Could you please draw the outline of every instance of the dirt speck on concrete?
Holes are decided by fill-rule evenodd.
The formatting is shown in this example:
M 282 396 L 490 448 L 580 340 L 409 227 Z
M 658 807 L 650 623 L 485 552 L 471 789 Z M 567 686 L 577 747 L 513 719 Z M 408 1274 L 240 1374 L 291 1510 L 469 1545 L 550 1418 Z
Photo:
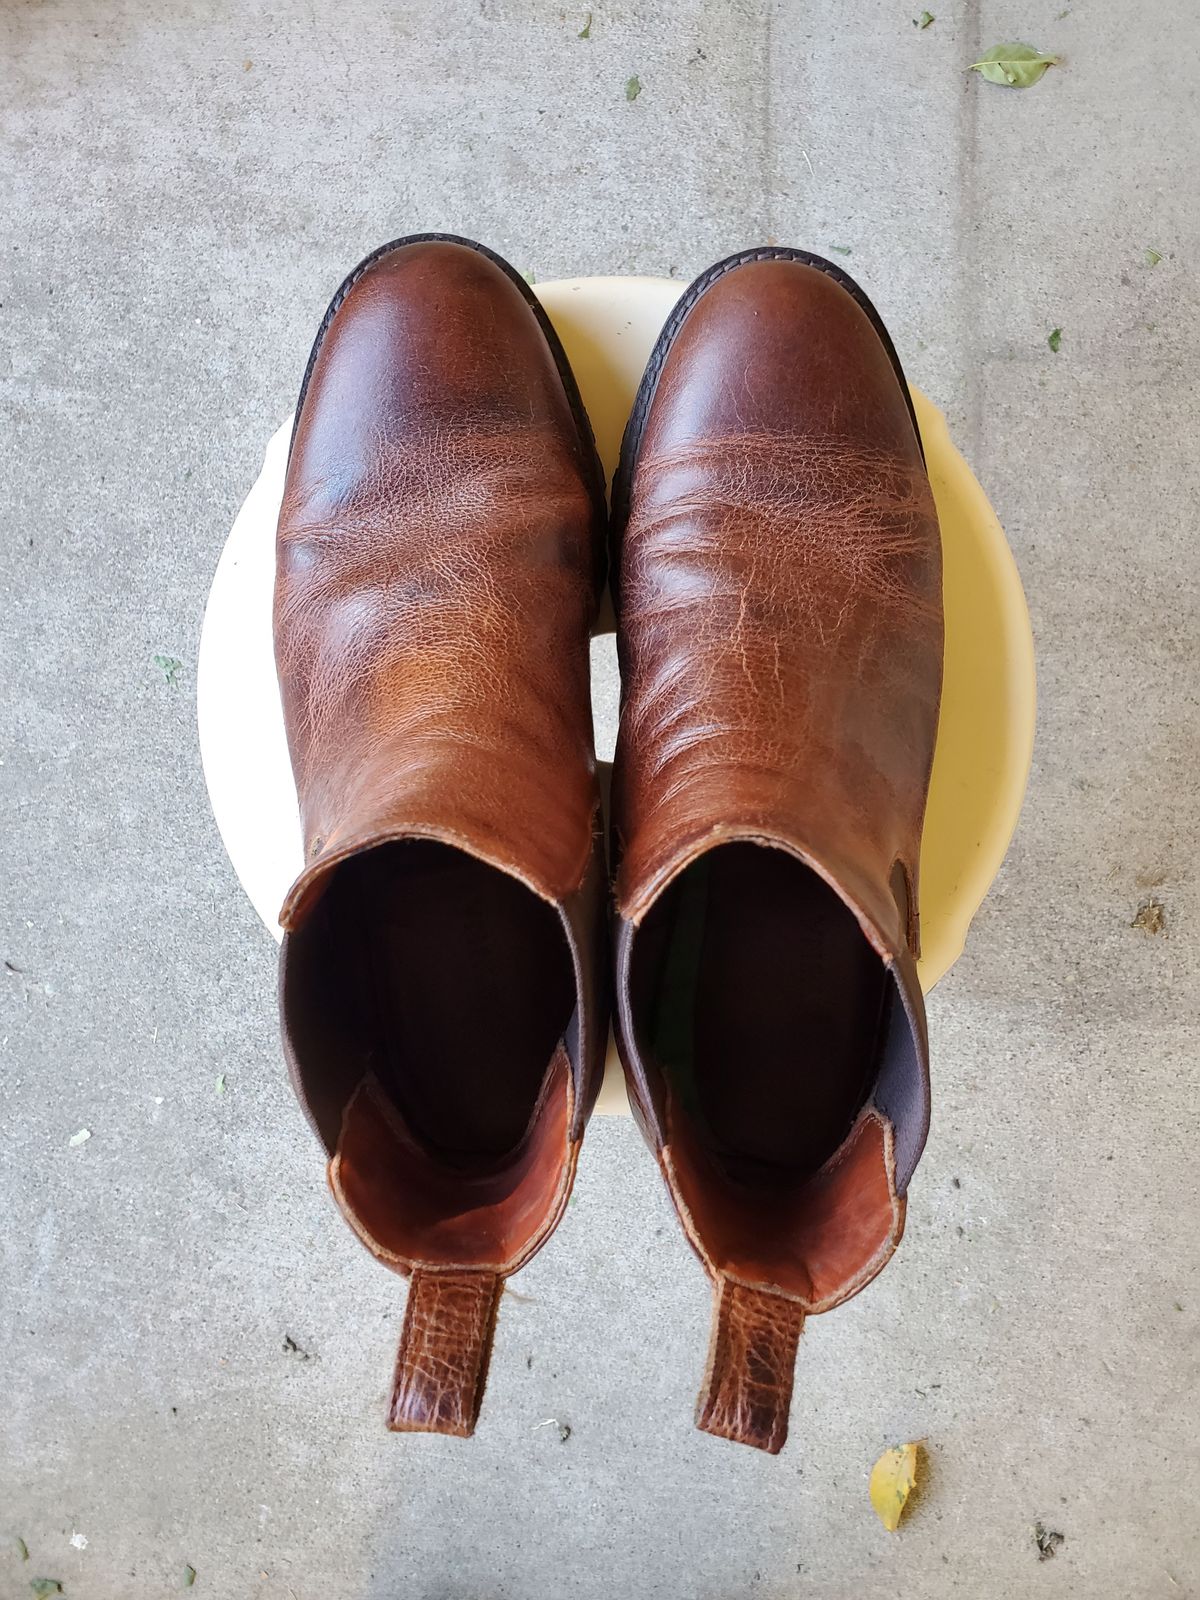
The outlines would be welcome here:
M 1165 936 L 1167 931 L 1166 910 L 1163 902 L 1152 895 L 1140 904 L 1130 924 L 1131 928 L 1153 936 Z
M 1045 1524 L 1039 1521 L 1034 1524 L 1033 1535 L 1037 1549 L 1039 1561 L 1045 1561 L 1055 1557 L 1059 1548 L 1065 1543 L 1065 1537 L 1061 1532 L 1047 1528 Z

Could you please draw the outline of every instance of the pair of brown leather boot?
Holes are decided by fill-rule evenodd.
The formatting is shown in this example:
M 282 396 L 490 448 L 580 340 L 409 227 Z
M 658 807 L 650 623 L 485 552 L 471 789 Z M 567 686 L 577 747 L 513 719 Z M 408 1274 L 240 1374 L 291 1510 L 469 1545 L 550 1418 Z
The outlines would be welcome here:
M 346 1219 L 376 1258 L 411 1278 L 388 1425 L 468 1435 L 478 1416 L 502 1286 L 543 1244 L 563 1213 L 606 1054 L 612 944 L 618 1037 L 634 1110 L 715 1291 L 714 1328 L 697 1420 L 708 1431 L 776 1452 L 785 1440 L 797 1341 L 806 1315 L 833 1307 L 869 1282 L 895 1250 L 928 1121 L 927 1035 L 915 969 L 919 840 L 937 721 L 942 657 L 939 531 L 908 393 L 891 342 L 863 293 L 832 264 L 782 247 L 749 251 L 711 268 L 684 295 L 654 348 L 625 437 L 610 519 L 590 428 L 563 351 L 538 302 L 514 270 L 481 246 L 432 234 L 388 244 L 360 265 L 337 293 L 318 335 L 300 395 L 279 529 L 275 627 L 280 684 L 303 822 L 307 865 L 285 901 L 280 993 L 285 1048 L 295 1087 L 329 1155 L 329 1183 Z M 612 791 L 612 895 L 594 758 L 588 651 L 610 548 L 624 700 Z

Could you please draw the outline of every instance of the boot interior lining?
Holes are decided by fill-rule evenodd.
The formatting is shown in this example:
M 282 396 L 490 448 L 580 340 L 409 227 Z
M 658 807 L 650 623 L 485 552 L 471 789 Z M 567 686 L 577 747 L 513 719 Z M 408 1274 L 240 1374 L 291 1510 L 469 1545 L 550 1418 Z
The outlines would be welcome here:
M 430 840 L 388 842 L 341 865 L 324 904 L 327 937 L 355 957 L 343 965 L 356 986 L 344 1003 L 357 1009 L 374 1072 L 415 1140 L 451 1163 L 496 1159 L 517 1148 L 528 1129 L 553 1056 L 574 1010 L 574 971 L 564 931 L 555 910 L 514 878 L 456 849 Z
M 738 841 L 718 846 L 691 863 L 657 900 L 642 925 L 634 948 L 631 990 L 638 1033 L 702 1144 L 728 1177 L 747 1182 L 797 1181 L 817 1171 L 842 1144 L 874 1084 L 894 985 L 849 908 L 815 872 L 787 851 Z

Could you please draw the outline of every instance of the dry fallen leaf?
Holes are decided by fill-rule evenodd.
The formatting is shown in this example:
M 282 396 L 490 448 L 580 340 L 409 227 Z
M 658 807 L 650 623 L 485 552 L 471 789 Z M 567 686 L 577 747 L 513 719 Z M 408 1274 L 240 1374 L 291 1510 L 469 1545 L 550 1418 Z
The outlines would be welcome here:
M 1134 929 L 1150 935 L 1165 935 L 1167 930 L 1166 917 L 1166 909 L 1162 901 L 1155 897 L 1150 897 L 1140 904 L 1129 926 Z
M 913 1442 L 889 1448 L 875 1463 L 869 1481 L 869 1493 L 873 1508 L 887 1530 L 896 1531 L 907 1501 L 915 1485 L 918 1469 L 919 1445 Z
M 1065 1541 L 1065 1537 L 1061 1532 L 1047 1528 L 1041 1521 L 1035 1523 L 1033 1531 L 1034 1541 L 1038 1551 L 1038 1560 L 1043 1562 L 1055 1557 L 1058 1549 Z

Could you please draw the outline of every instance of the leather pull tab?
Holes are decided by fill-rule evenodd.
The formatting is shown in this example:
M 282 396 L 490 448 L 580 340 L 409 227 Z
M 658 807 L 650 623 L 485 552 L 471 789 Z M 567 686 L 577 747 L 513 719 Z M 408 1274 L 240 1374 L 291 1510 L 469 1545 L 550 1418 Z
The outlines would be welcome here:
M 696 1423 L 701 1430 L 775 1454 L 786 1441 L 798 1342 L 806 1315 L 798 1303 L 770 1290 L 749 1287 L 722 1276 L 716 1282 L 713 1324 L 705 1377 L 697 1404 Z
M 483 1396 L 503 1279 L 489 1269 L 436 1272 L 413 1269 L 388 1416 L 389 1430 L 434 1432 L 469 1438 L 474 1430 Z

